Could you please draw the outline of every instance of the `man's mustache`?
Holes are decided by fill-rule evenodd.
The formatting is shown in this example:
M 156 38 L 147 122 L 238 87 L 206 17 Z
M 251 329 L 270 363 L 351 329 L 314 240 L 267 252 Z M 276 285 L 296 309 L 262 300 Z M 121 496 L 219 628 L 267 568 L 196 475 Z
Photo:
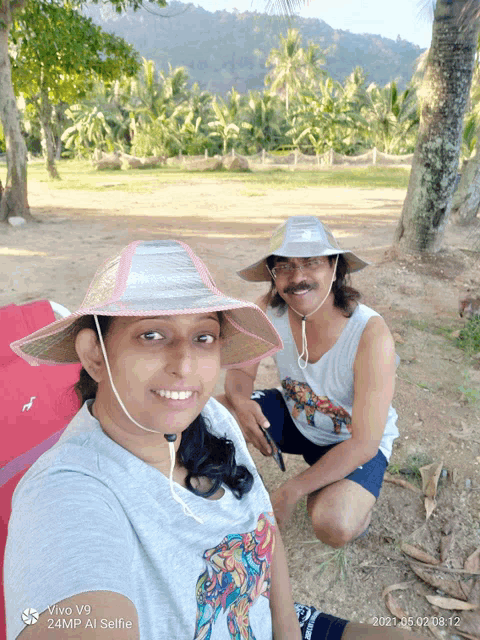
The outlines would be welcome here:
M 288 286 L 283 290 L 284 294 L 293 294 L 299 291 L 314 290 L 318 288 L 318 283 L 309 283 L 305 281 L 300 282 L 302 283 Z

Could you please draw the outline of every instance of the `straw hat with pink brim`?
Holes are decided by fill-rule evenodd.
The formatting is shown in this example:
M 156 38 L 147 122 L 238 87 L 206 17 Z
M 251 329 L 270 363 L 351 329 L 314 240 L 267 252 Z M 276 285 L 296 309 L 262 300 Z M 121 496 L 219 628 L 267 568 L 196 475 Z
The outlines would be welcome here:
M 185 243 L 172 240 L 137 241 L 130 244 L 119 253 L 105 262 L 97 271 L 80 308 L 65 318 L 58 320 L 11 344 L 13 351 L 32 365 L 47 364 L 67 364 L 79 361 L 75 348 L 75 338 L 79 330 L 88 324 L 85 316 L 155 316 L 221 312 L 225 321 L 222 325 L 221 366 L 227 368 L 252 364 L 280 350 L 283 345 L 280 337 L 264 313 L 255 304 L 228 297 L 217 289 L 205 265 Z
M 312 216 L 295 216 L 289 218 L 274 231 L 271 237 L 268 252 L 257 262 L 237 272 L 244 280 L 256 282 L 265 281 L 271 281 L 272 277 L 267 265 L 267 258 L 272 255 L 293 258 L 304 258 L 342 254 L 347 262 L 349 273 L 359 271 L 370 264 L 350 251 L 341 249 L 329 228 L 316 217 Z

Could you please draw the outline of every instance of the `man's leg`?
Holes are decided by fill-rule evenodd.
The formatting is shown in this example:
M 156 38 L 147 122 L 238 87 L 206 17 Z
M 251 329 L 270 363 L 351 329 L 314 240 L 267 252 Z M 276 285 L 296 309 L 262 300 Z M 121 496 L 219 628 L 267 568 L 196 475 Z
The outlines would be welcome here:
M 327 486 L 311 494 L 307 500 L 307 507 L 317 538 L 333 547 L 340 547 L 360 536 L 368 527 L 371 517 L 371 513 L 380 492 L 384 474 L 388 463 L 383 453 L 379 450 L 373 458 L 352 472 L 344 479 Z
M 346 479 L 334 483 L 310 495 L 307 500 L 307 508 L 316 536 L 323 542 L 333 547 L 338 548 L 355 539 L 365 531 L 369 524 L 372 510 L 376 501 L 375 496 L 365 488 L 353 481 Z

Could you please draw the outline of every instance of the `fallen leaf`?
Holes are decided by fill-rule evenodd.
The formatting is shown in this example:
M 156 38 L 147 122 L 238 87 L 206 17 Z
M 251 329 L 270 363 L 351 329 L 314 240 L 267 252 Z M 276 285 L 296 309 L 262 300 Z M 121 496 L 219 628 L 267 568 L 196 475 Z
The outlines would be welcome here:
M 405 342 L 405 341 L 401 335 L 397 332 L 393 332 L 392 334 L 393 340 L 394 338 L 395 343 L 404 344 Z
M 434 588 L 440 590 L 448 595 L 461 600 L 465 600 L 466 598 L 459 581 L 443 578 L 427 569 L 418 566 L 412 563 L 408 563 L 410 567 L 415 574 L 425 582 Z
M 422 488 L 424 495 L 435 500 L 438 482 L 443 465 L 443 461 L 439 461 L 422 467 L 419 470 L 422 477 Z
M 400 549 L 407 555 L 427 564 L 436 565 L 440 563 L 440 561 L 431 555 L 424 551 L 414 546 L 407 543 L 402 543 Z
M 434 498 L 426 497 L 424 502 L 426 514 L 426 519 L 428 520 L 432 514 L 436 506 L 436 502 Z
M 393 597 L 391 593 L 387 593 L 385 600 L 385 604 L 389 611 L 396 617 L 400 620 L 409 616 L 400 606 Z
M 398 590 L 404 590 L 409 589 L 412 585 L 414 581 L 410 580 L 411 581 L 407 581 L 390 585 L 390 586 L 385 587 L 382 593 L 382 599 L 386 597 L 387 594 L 393 591 Z
M 455 631 L 455 635 L 460 636 L 467 639 L 468 640 L 480 640 L 480 636 L 478 635 L 474 635 L 462 632 L 463 631 L 459 631 L 456 627 Z
M 465 637 L 470 637 L 475 639 L 473 640 L 480 640 L 480 611 L 477 610 L 473 611 L 462 612 L 460 615 L 460 621 L 458 626 L 455 626 L 455 634 L 461 635 L 465 635 Z
M 460 600 L 452 598 L 448 598 L 440 596 L 430 595 L 425 595 L 426 598 L 431 604 L 443 609 L 452 610 L 457 610 L 470 611 L 476 609 L 477 605 L 473 604 Z
M 435 509 L 436 503 L 435 498 L 436 498 L 438 482 L 443 465 L 443 461 L 439 461 L 422 467 L 419 470 L 422 477 L 422 487 L 425 498 L 426 519 L 428 520 Z
M 402 487 L 408 489 L 417 494 L 421 494 L 423 492 L 419 488 L 413 485 L 407 481 L 400 478 L 394 477 L 387 473 L 385 473 L 384 478 L 385 481 Z
M 464 569 L 468 571 L 476 572 L 480 571 L 480 546 L 467 558 L 464 564 Z

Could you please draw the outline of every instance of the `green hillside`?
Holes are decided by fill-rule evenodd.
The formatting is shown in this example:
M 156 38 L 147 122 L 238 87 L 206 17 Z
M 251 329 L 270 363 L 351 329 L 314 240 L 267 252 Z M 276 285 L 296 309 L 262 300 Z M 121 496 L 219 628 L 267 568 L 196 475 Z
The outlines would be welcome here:
M 103 28 L 122 37 L 134 46 L 142 56 L 155 61 L 158 69 L 166 69 L 169 62 L 173 67 L 186 66 L 192 82 L 198 82 L 201 88 L 224 94 L 234 86 L 241 94 L 252 89 L 264 89 L 265 61 L 271 48 L 278 46 L 278 36 L 290 27 L 298 28 L 303 37 L 303 42 L 313 41 L 326 51 L 326 69 L 333 78 L 342 81 L 356 66 L 362 66 L 368 73 L 368 80 L 382 86 L 392 80 L 397 80 L 400 88 L 405 88 L 412 75 L 416 60 L 423 50 L 416 45 L 400 39 L 393 40 L 370 34 L 359 34 L 333 29 L 322 20 L 298 18 L 289 19 L 268 16 L 257 12 L 230 13 L 226 11 L 209 12 L 197 6 L 173 1 L 164 10 L 150 4 L 143 10 L 119 15 L 105 6 L 91 5 L 86 12 Z

